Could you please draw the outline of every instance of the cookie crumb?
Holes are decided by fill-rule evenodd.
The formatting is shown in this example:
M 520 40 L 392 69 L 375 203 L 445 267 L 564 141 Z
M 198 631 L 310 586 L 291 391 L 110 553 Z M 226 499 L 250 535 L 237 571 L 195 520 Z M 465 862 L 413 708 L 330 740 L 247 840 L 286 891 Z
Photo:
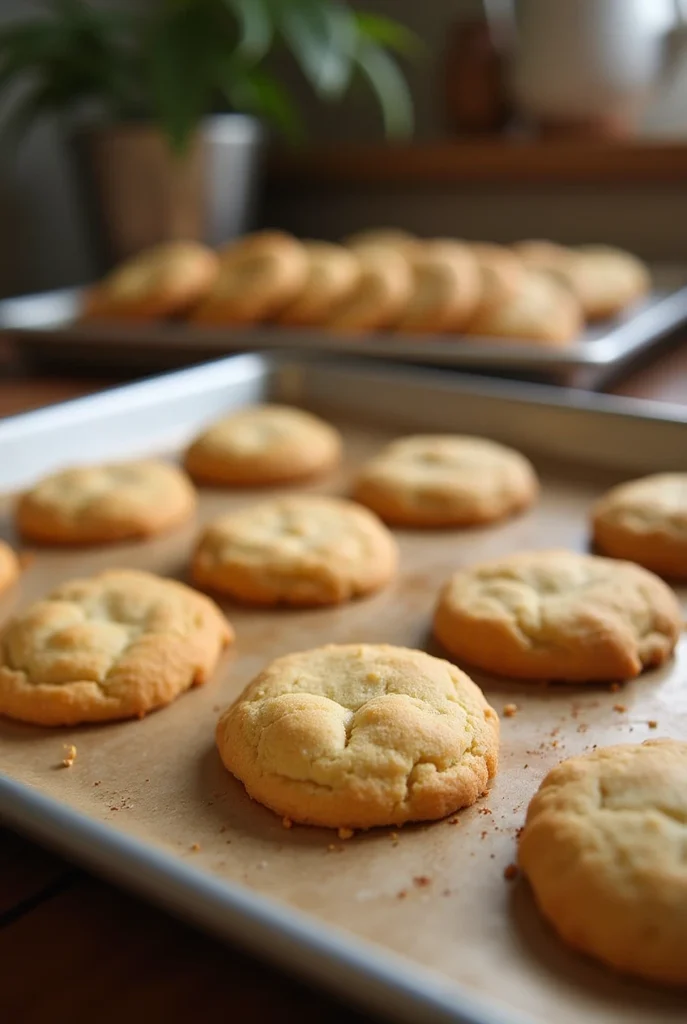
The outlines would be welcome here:
M 407 897 L 407 891 L 405 890 L 400 890 L 397 894 L 397 898 L 399 899 L 403 899 Z
M 620 713 L 624 713 L 627 711 L 627 707 L 625 705 L 621 704 L 615 704 L 612 709 L 616 712 Z
M 65 745 L 65 755 L 60 765 L 65 768 L 70 768 L 76 759 L 77 755 L 77 750 L 76 746 L 72 744 L 73 745 Z
M 346 827 L 340 827 L 337 832 L 339 839 L 343 840 L 347 840 L 353 837 L 354 833 L 354 830 Z
M 96 787 L 100 785 L 101 784 L 100 780 L 98 780 L 93 782 L 93 786 Z
M 198 852 L 202 849 L 199 843 L 196 842 L 192 844 L 190 848 L 192 852 Z
M 483 840 L 487 837 L 488 833 L 486 830 L 481 832 L 481 837 L 479 837 Z
M 398 840 L 398 833 L 394 831 L 392 831 L 388 834 L 389 838 L 395 841 Z
M 459 824 L 459 820 L 457 817 L 453 817 L 448 820 L 448 824 L 453 825 L 457 825 Z
M 479 813 L 483 815 L 491 815 L 493 814 L 492 810 L 488 807 L 483 807 L 479 809 Z
M 329 852 L 334 852 L 337 850 L 337 846 L 335 844 L 331 843 L 327 846 L 328 853 Z
M 519 709 L 517 704 L 513 703 L 507 703 L 503 709 L 503 713 L 505 717 L 514 717 L 517 713 Z
M 291 819 L 287 817 L 283 817 L 282 820 L 282 825 L 284 829 L 291 829 L 293 825 L 293 823 Z
M 508 881 L 514 880 L 517 876 L 519 872 L 517 865 L 513 863 L 509 863 L 504 870 L 504 878 Z
M 646 723 L 650 729 L 656 729 L 658 726 L 658 721 L 656 720 L 650 720 Z
M 219 830 L 221 832 L 219 833 L 224 833 L 227 831 L 227 827 L 226 825 L 222 825 Z
M 426 887 L 431 884 L 431 880 L 429 876 L 422 875 L 413 877 L 413 884 L 418 887 Z
M 620 684 L 616 682 L 611 684 L 609 690 L 610 688 L 610 692 L 615 693 L 619 692 L 621 688 Z
M 577 727 L 577 732 L 580 733 L 584 733 L 589 730 L 588 729 L 588 725 L 585 723 L 580 723 Z

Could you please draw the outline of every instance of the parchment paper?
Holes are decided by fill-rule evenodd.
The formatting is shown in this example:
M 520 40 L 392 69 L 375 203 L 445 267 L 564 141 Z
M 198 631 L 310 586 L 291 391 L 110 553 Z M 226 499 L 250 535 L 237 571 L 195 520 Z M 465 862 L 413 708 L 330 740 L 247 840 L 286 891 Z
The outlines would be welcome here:
M 540 467 L 544 488 L 539 505 L 524 516 L 494 527 L 465 531 L 397 532 L 402 555 L 400 576 L 386 591 L 369 599 L 331 610 L 262 612 L 225 605 L 239 639 L 209 683 L 141 721 L 52 730 L 0 721 L 0 767 L 11 776 L 80 811 L 164 847 L 210 873 L 242 883 L 407 956 L 545 1024 L 586 1021 L 648 1023 L 685 1021 L 685 997 L 620 977 L 567 950 L 540 917 L 524 880 L 506 881 L 503 870 L 516 859 L 516 836 L 529 800 L 545 772 L 561 759 L 598 745 L 663 736 L 687 738 L 687 645 L 682 642 L 677 660 L 612 692 L 608 685 L 580 687 L 516 683 L 472 673 L 500 714 L 507 703 L 518 704 L 517 715 L 502 718 L 502 768 L 487 798 L 450 819 L 433 824 L 372 831 L 343 842 L 331 831 L 296 826 L 286 831 L 279 818 L 252 801 L 221 765 L 212 736 L 218 714 L 268 661 L 281 654 L 329 642 L 380 641 L 439 652 L 428 635 L 437 588 L 455 567 L 516 550 L 561 546 L 582 550 L 587 546 L 586 513 L 591 500 L 616 479 L 561 465 Z M 197 524 L 152 542 L 83 551 L 37 551 L 18 588 L 0 602 L 0 617 L 45 593 L 62 580 L 115 566 L 133 566 L 184 579 Z M 332 478 L 299 490 L 345 494 L 356 464 L 392 436 L 390 431 L 345 427 L 347 462 Z M 198 522 L 267 497 L 269 492 L 203 492 Z M 60 767 L 66 743 L 78 747 L 72 768 Z M 13 541 L 7 501 L 2 507 L 3 535 Z

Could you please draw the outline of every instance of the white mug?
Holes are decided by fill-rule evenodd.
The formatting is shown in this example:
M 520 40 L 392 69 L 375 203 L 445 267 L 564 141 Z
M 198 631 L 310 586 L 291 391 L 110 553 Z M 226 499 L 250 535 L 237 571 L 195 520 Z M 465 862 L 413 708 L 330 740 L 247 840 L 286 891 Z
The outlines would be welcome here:
M 509 16 L 514 26 L 515 42 L 511 78 L 515 99 L 522 111 L 540 120 L 557 121 L 579 121 L 631 117 L 637 112 L 660 75 L 664 61 L 666 37 L 680 16 L 680 0 L 514 0 L 487 0 L 489 18 Z

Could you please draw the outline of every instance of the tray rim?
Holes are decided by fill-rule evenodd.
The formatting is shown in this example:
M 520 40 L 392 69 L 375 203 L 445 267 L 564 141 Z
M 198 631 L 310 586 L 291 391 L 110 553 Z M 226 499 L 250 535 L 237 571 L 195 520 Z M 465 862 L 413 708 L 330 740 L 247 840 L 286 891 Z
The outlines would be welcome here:
M 505 1006 L 501 1007 L 421 965 L 230 880 L 220 879 L 187 864 L 163 849 L 115 829 L 0 773 L 0 815 L 11 825 L 170 910 L 336 992 L 343 997 L 402 1020 L 462 1024 L 526 1024 L 527 1018 Z M 463 391 L 532 404 L 605 413 L 687 426 L 687 407 L 639 399 L 591 394 L 542 384 L 520 383 L 393 365 L 384 368 L 364 360 L 324 360 L 284 354 L 230 356 L 194 368 L 179 370 L 0 420 L 0 439 L 17 440 L 55 424 L 76 424 L 122 404 L 145 407 L 174 395 L 203 391 L 209 376 L 218 387 L 242 373 L 243 380 L 260 379 L 269 382 L 280 368 L 339 367 L 368 376 L 417 382 L 459 394 Z
M 89 324 L 87 329 L 73 321 L 51 325 L 37 323 L 21 326 L 13 322 L 13 311 L 25 306 L 75 301 L 85 290 L 85 286 L 62 288 L 0 300 L 0 336 L 5 334 L 28 346 L 64 341 L 72 345 L 87 345 L 90 338 L 111 350 L 118 346 L 128 350 L 144 344 L 160 349 L 164 344 L 172 351 L 186 351 L 199 344 L 206 357 L 211 350 L 223 355 L 250 350 L 281 351 L 296 347 L 307 353 L 349 355 L 358 349 L 368 358 L 383 359 L 393 362 L 417 362 L 458 369 L 470 367 L 548 373 L 583 370 L 609 372 L 658 342 L 687 320 L 687 284 L 655 289 L 655 303 L 608 325 L 608 331 L 593 326 L 589 331 L 595 336 L 587 341 L 583 337 L 568 347 L 549 346 L 510 339 L 500 342 L 491 338 L 472 340 L 466 335 L 440 340 L 430 335 L 423 336 L 374 334 L 355 336 L 354 340 L 312 328 L 293 328 L 265 325 L 230 330 L 210 327 L 195 327 L 182 323 L 159 323 L 144 325 Z M 663 319 L 655 334 L 649 332 L 629 341 L 622 341 L 624 334 L 636 335 L 642 320 L 654 316 Z

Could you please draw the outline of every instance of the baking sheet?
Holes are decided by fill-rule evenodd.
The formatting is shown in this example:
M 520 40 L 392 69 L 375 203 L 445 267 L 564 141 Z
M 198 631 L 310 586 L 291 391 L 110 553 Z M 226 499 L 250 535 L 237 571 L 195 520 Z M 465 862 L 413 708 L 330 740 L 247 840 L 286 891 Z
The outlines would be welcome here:
M 578 395 L 461 380 L 427 372 L 281 364 L 250 355 L 0 423 L 0 484 L 11 488 L 60 463 L 171 450 L 203 423 L 226 409 L 267 396 L 298 402 L 327 415 L 345 431 L 347 461 L 333 477 L 302 490 L 345 494 L 358 461 L 404 429 L 470 430 L 506 440 L 534 455 L 544 483 L 541 503 L 527 515 L 500 526 L 467 531 L 397 532 L 402 554 L 400 577 L 386 592 L 343 608 L 308 611 L 252 611 L 226 606 L 239 640 L 210 683 L 142 721 L 48 731 L 9 722 L 0 722 L 0 812 L 27 829 L 212 928 L 401 1019 L 572 1024 L 581 1020 L 661 1024 L 684 1021 L 684 997 L 615 976 L 563 947 L 537 915 L 526 884 L 504 880 L 528 800 L 545 772 L 558 760 L 598 744 L 668 735 L 687 738 L 687 646 L 683 639 L 676 661 L 621 688 L 554 686 L 499 681 L 473 673 L 498 711 L 515 701 L 519 713 L 502 721 L 502 766 L 488 798 L 446 822 L 359 834 L 345 842 L 326 830 L 283 826 L 278 818 L 251 801 L 222 767 L 213 745 L 216 716 L 266 662 L 279 654 L 330 641 L 381 641 L 436 650 L 428 632 L 436 589 L 454 567 L 513 550 L 561 545 L 584 550 L 588 504 L 605 487 L 632 472 L 686 467 L 687 416 L 682 409 Z M 184 578 L 195 528 L 190 526 L 167 538 L 90 552 L 42 553 L 28 568 L 18 591 L 0 602 L 2 616 L 68 577 L 126 564 Z M 200 520 L 266 496 L 203 490 Z M 68 743 L 77 745 L 78 758 L 71 770 L 58 767 Z M 3 535 L 12 540 L 6 502 L 1 517 Z
M 346 336 L 317 329 L 265 326 L 227 329 L 171 322 L 142 325 L 75 324 L 81 304 L 82 289 L 69 289 L 0 301 L 0 327 L 31 357 L 80 366 L 126 365 L 165 368 L 196 362 L 225 353 L 250 350 L 296 350 L 315 353 L 333 353 L 537 378 L 547 378 L 589 387 L 602 384 L 624 364 L 671 333 L 687 320 L 687 267 L 654 267 L 655 292 L 619 317 L 589 327 L 574 344 L 561 348 L 518 341 L 464 336 L 416 336 L 388 333 Z

